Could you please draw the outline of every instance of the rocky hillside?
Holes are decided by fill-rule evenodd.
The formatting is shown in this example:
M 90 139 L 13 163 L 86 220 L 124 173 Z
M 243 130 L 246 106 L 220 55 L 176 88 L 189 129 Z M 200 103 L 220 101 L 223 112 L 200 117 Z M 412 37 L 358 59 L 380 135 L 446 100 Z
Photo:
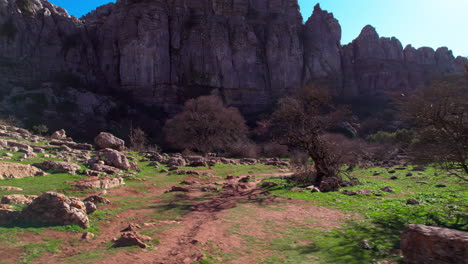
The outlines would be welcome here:
M 405 47 L 395 38 L 380 38 L 373 26 L 366 26 L 356 40 L 341 47 L 341 27 L 333 15 L 316 6 L 311 16 L 304 25 L 297 0 L 240 0 L 236 1 L 216 0 L 122 0 L 100 7 L 81 19 L 73 18 L 62 8 L 55 6 L 44 0 L 0 0 L 0 68 L 2 112 L 13 111 L 19 114 L 28 104 L 38 115 L 63 116 L 63 112 L 74 113 L 66 120 L 75 119 L 74 123 L 92 118 L 99 122 L 116 107 L 116 100 L 159 107 L 167 113 L 175 113 L 186 99 L 207 94 L 219 94 L 228 104 L 240 107 L 247 114 L 259 113 L 269 108 L 276 99 L 294 91 L 298 87 L 317 80 L 326 81 L 346 100 L 409 90 L 425 86 L 433 79 L 461 71 L 466 58 L 455 58 L 447 48 L 438 49 Z

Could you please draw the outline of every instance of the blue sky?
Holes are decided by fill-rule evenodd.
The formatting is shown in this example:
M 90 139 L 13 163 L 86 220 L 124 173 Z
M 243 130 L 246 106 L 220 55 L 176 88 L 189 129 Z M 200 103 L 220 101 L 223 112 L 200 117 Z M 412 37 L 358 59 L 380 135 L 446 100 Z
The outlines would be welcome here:
M 298 0 L 305 20 L 310 16 L 316 3 L 320 2 L 322 9 L 332 12 L 340 22 L 343 32 L 342 44 L 347 44 L 359 35 L 362 28 L 368 24 L 374 25 L 381 36 L 391 37 L 395 35 L 404 45 L 411 44 L 415 47 L 427 46 L 435 48 L 445 46 L 453 50 L 455 56 L 459 55 L 468 56 L 468 34 L 466 34 L 468 23 L 468 0 L 341 0 Z M 54 4 L 64 7 L 71 14 L 79 17 L 100 5 L 110 2 L 109 0 L 49 0 Z

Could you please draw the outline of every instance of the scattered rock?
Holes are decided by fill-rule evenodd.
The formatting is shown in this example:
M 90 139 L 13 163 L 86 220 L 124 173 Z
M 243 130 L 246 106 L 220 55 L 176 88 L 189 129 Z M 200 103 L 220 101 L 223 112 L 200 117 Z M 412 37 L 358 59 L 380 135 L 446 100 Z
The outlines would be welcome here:
M 240 179 L 239 178 L 239 182 L 243 183 L 247 183 L 247 182 L 251 181 L 252 178 L 250 176 L 246 176 L 244 177 Z
M 320 189 L 313 185 L 306 187 L 306 189 L 311 191 L 314 192 L 320 192 Z
M 394 191 L 390 186 L 386 186 L 382 188 L 381 191 L 387 192 L 390 193 L 394 192 Z
M 322 192 L 327 192 L 338 191 L 340 187 L 341 181 L 340 179 L 332 177 L 326 177 L 328 178 L 324 178 L 321 182 L 319 188 Z
M 103 173 L 112 175 L 120 173 L 120 169 L 119 169 L 115 167 L 104 165 L 97 163 L 96 163 L 91 166 L 91 167 L 94 171 L 103 172 Z M 100 174 L 97 176 L 101 176 Z M 91 176 L 93 175 L 88 175 Z
M 342 194 L 349 195 L 349 196 L 358 195 L 358 194 L 361 195 L 366 195 L 378 193 L 377 191 L 370 190 L 366 189 L 362 189 L 362 190 L 351 191 L 347 190 L 343 191 Z
M 420 204 L 418 200 L 414 199 L 410 198 L 412 199 L 408 199 L 407 202 L 408 205 L 419 205 Z
M 85 175 L 86 175 L 90 177 L 95 176 L 101 176 L 102 172 L 101 171 L 91 170 L 86 170 L 84 171 Z
M 11 205 L 7 204 L 0 203 L 0 211 L 5 210 L 13 210 L 13 207 Z
M 123 170 L 129 170 L 131 166 L 126 156 L 122 153 L 114 149 L 108 148 L 107 148 L 98 152 L 99 157 L 104 159 L 106 164 Z
M 182 167 L 186 166 L 186 163 L 184 159 L 179 157 L 172 157 L 167 161 L 167 165 L 172 168 L 173 167 Z
M 167 192 L 190 192 L 190 189 L 184 187 L 176 186 L 172 186 L 170 190 Z
M 125 150 L 125 141 L 112 135 L 112 134 L 104 132 L 101 132 L 94 140 L 94 141 L 96 145 L 99 149 L 107 149 L 107 148 L 116 150 L 120 151 Z
M 444 228 L 421 225 L 408 225 L 401 234 L 401 241 L 400 245 L 404 258 L 405 263 L 423 264 L 428 263 L 448 264 L 457 263 L 467 263 L 468 249 L 468 232 L 461 231 Z
M 72 149 L 66 145 L 61 145 L 60 148 L 61 151 L 70 152 L 72 151 Z
M 110 204 L 110 201 L 107 199 L 101 196 L 95 195 L 91 196 L 90 196 L 84 199 L 84 202 L 93 202 L 95 204 Z
M 392 180 L 397 180 L 399 178 L 397 176 L 393 176 L 389 178 Z
M 139 234 L 135 232 L 126 232 L 122 234 L 120 238 L 115 240 L 114 243 L 113 247 L 121 247 L 138 246 L 141 248 L 146 248 L 149 246 L 144 242 L 148 242 L 152 240 L 150 237 Z
M 141 226 L 137 224 L 134 223 L 130 223 L 129 226 L 122 230 L 120 231 L 123 232 L 128 232 L 132 231 L 136 232 L 137 230 L 141 229 Z
M 23 189 L 18 187 L 8 186 L 0 186 L 0 190 L 5 191 L 23 191 Z
M 389 170 L 388 173 L 391 174 L 396 173 L 396 171 L 394 170 Z
M 410 172 L 409 172 L 405 175 L 408 177 L 412 176 L 414 175 Z
M 442 188 L 447 187 L 447 186 L 443 184 L 439 184 L 435 186 L 438 188 Z
M 89 228 L 89 222 L 86 211 L 86 206 L 79 199 L 65 196 L 54 192 L 47 192 L 37 198 L 21 212 L 21 218 L 28 222 L 64 225 L 76 224 L 83 228 Z
M 15 179 L 28 177 L 41 176 L 46 175 L 46 173 L 38 168 L 34 167 L 30 165 L 26 165 L 15 163 L 4 162 L 0 162 L 0 180 L 9 178 L 11 179 Z
M 80 189 L 107 189 L 117 187 L 125 184 L 123 178 L 119 177 L 88 177 L 90 178 L 83 179 L 73 183 L 74 186 Z
M 62 140 L 66 139 L 67 138 L 66 131 L 64 129 L 60 129 L 62 130 L 56 131 L 51 135 L 51 139 Z
M 360 247 L 366 250 L 372 249 L 371 248 L 371 246 L 368 240 L 362 240 L 360 243 Z
M 33 166 L 37 167 L 44 170 L 48 171 L 52 170 L 53 171 L 62 173 L 66 173 L 74 175 L 76 174 L 76 170 L 79 170 L 80 168 L 81 167 L 76 164 L 68 162 L 54 161 L 49 160 L 41 163 L 33 164 Z
M 94 234 L 90 232 L 87 232 L 83 234 L 81 238 L 84 240 L 92 240 L 95 236 Z
M 2 198 L 0 203 L 3 204 L 30 204 L 39 196 L 33 195 L 27 195 L 17 194 L 14 194 L 10 195 L 6 195 Z
M 96 211 L 97 210 L 97 206 L 93 202 L 87 201 L 84 203 L 86 208 L 86 213 L 89 214 L 90 214 Z
M 425 168 L 420 166 L 417 166 L 413 168 L 412 171 L 418 171 L 422 172 L 425 171 Z

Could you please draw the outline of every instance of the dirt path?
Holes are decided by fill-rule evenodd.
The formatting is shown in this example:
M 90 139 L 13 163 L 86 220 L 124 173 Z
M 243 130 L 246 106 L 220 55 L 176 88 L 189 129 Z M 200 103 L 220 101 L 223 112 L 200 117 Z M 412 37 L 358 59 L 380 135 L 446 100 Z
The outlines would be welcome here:
M 105 224 L 101 229 L 97 238 L 86 242 L 77 240 L 81 234 L 74 234 L 74 238 L 68 237 L 68 233 L 45 232 L 41 237 L 54 237 L 65 241 L 60 253 L 53 255 L 45 255 L 32 263 L 64 263 L 64 259 L 76 256 L 82 256 L 90 252 L 102 251 L 104 255 L 97 258 L 80 261 L 78 260 L 72 263 L 93 263 L 112 264 L 117 263 L 186 264 L 197 263 L 213 252 L 230 256 L 222 263 L 261 263 L 263 259 L 275 253 L 261 247 L 253 249 L 245 240 L 245 236 L 251 236 L 263 240 L 272 239 L 286 227 L 297 225 L 301 227 L 327 229 L 337 227 L 345 217 L 340 211 L 314 206 L 310 203 L 298 201 L 292 201 L 272 196 L 266 191 L 258 187 L 259 179 L 269 175 L 252 175 L 252 177 L 238 176 L 228 179 L 215 182 L 207 181 L 203 182 L 224 186 L 219 194 L 201 192 L 200 187 L 190 187 L 190 192 L 178 194 L 175 200 L 167 202 L 157 197 L 167 189 L 150 187 L 150 191 L 143 193 L 137 193 L 129 186 L 109 191 L 109 195 L 116 196 L 130 196 L 148 200 L 142 208 L 127 210 L 119 213 Z M 162 227 L 162 230 L 153 236 L 161 241 L 153 249 L 115 250 L 105 253 L 112 239 L 119 236 L 121 230 L 131 223 L 136 223 L 142 226 L 141 233 L 153 227 Z M 154 215 L 160 207 L 166 207 L 172 210 L 182 209 L 190 211 L 183 218 L 175 221 L 155 221 Z M 265 223 L 273 222 L 273 227 L 266 227 Z M 275 174 L 276 178 L 289 175 L 287 174 Z M 236 232 L 231 231 L 235 228 L 239 228 Z M 113 209 L 114 205 L 105 209 Z M 182 204 L 178 199 L 183 200 Z

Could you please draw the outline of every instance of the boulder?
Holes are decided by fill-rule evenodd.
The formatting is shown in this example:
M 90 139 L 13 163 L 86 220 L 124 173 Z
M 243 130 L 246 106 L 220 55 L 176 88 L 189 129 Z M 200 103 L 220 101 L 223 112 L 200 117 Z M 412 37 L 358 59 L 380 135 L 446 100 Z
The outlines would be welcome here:
M 67 138 L 66 131 L 64 129 L 60 129 L 62 130 L 56 131 L 51 135 L 51 139 L 62 140 L 66 139 Z
M 27 222 L 63 225 L 69 225 L 74 224 L 84 228 L 89 228 L 89 220 L 86 211 L 86 206 L 79 199 L 65 196 L 54 192 L 47 192 L 37 198 L 21 212 L 21 219 Z
M 96 211 L 97 209 L 97 205 L 92 202 L 88 201 L 84 203 L 86 208 L 86 213 L 89 214 L 90 214 Z
M 337 178 L 331 177 L 327 177 L 322 180 L 320 184 L 319 189 L 323 192 L 335 191 L 339 190 L 341 182 L 341 180 Z
M 26 144 L 14 141 L 8 141 L 7 143 L 9 148 L 15 148 L 18 150 L 13 152 L 22 152 L 27 154 L 35 152 L 34 151 L 34 149 L 30 146 Z
M 94 140 L 95 143 L 98 148 L 102 149 L 106 149 L 108 148 L 117 150 L 121 151 L 125 149 L 125 144 L 124 140 L 120 139 L 109 133 L 103 132 L 101 132 Z
M 0 180 L 5 179 L 15 179 L 28 177 L 41 176 L 46 175 L 46 173 L 38 168 L 35 167 L 30 165 L 26 165 L 15 163 L 4 162 L 0 162 Z
M 401 241 L 400 245 L 404 258 L 405 263 L 412 264 L 418 264 L 435 263 L 440 264 L 467 263 L 468 255 L 468 232 L 459 231 L 445 228 L 427 226 L 423 225 L 408 225 L 401 234 Z
M 81 239 L 86 240 L 90 240 L 94 238 L 96 236 L 92 233 L 90 232 L 86 232 L 82 235 Z
M 3 204 L 30 204 L 39 196 L 33 195 L 27 195 L 17 194 L 14 194 L 10 195 L 6 195 L 2 198 L 0 203 Z
M 170 167 L 181 167 L 186 166 L 186 162 L 183 158 L 177 157 L 173 157 L 169 159 L 166 164 Z
M 201 156 L 189 156 L 184 158 L 189 162 L 188 166 L 193 167 L 205 167 L 207 166 L 207 162 L 205 158 Z
M 125 184 L 123 178 L 119 177 L 111 178 L 113 177 L 88 177 L 90 178 L 83 179 L 76 182 L 72 183 L 76 188 L 83 189 L 107 189 L 117 187 Z
M 391 193 L 395 191 L 390 187 L 390 186 L 386 186 L 382 188 L 381 191 Z
M 408 199 L 407 202 L 408 205 L 418 205 L 421 203 L 417 200 L 412 198 L 410 199 Z
M 41 163 L 33 164 L 33 166 L 37 167 L 43 170 L 50 171 L 58 172 L 61 173 L 65 173 L 75 175 L 76 171 L 80 169 L 80 166 L 76 164 L 68 162 L 54 161 L 49 160 Z
M 115 240 L 114 243 L 113 247 L 121 247 L 138 246 L 141 248 L 146 248 L 149 246 L 144 242 L 148 242 L 152 240 L 151 237 L 146 236 L 139 234 L 135 232 L 126 232 L 122 234 L 120 238 Z
M 102 172 L 111 175 L 116 174 L 121 172 L 121 170 L 117 168 L 110 166 L 104 165 L 97 163 L 93 165 L 90 167 L 94 170 L 91 172 L 88 171 L 88 172 L 87 176 L 100 176 L 99 174 L 97 175 L 94 173 L 97 172 Z
M 176 186 L 172 186 L 170 190 L 167 192 L 190 192 L 190 189 L 184 187 Z
M 95 204 L 110 204 L 110 201 L 107 199 L 101 196 L 95 195 L 91 196 L 90 196 L 84 199 L 84 202 L 93 202 Z
M 116 150 L 110 148 L 106 148 L 98 152 L 98 156 L 105 161 L 106 164 L 123 170 L 127 170 L 131 168 L 131 166 L 126 156 L 122 153 Z
M 129 232 L 136 231 L 142 228 L 141 227 L 141 226 L 137 224 L 133 223 L 131 223 L 128 225 L 129 226 L 120 231 L 123 232 Z

